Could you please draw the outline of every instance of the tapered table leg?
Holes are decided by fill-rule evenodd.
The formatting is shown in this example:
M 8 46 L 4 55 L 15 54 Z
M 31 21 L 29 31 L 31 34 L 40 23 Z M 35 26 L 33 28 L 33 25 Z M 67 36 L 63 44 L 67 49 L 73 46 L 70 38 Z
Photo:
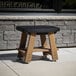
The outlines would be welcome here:
M 26 45 L 27 38 L 27 34 L 23 32 L 22 31 L 20 43 L 18 50 L 18 58 L 21 58 L 23 56 L 21 52 L 20 51 L 20 50 L 24 50 Z
M 35 36 L 36 36 L 35 33 L 31 33 L 29 37 L 28 45 L 26 53 L 24 59 L 25 63 L 29 63 L 31 61 L 32 57 L 32 53 L 34 48 Z
M 55 38 L 54 33 L 50 33 L 48 34 L 49 40 L 51 51 L 52 58 L 55 62 L 58 58 L 57 51 L 57 47 L 55 42 Z
M 42 48 L 47 48 L 46 36 L 46 35 L 41 34 L 40 36 Z M 47 56 L 47 52 L 43 52 L 43 58 L 46 58 Z

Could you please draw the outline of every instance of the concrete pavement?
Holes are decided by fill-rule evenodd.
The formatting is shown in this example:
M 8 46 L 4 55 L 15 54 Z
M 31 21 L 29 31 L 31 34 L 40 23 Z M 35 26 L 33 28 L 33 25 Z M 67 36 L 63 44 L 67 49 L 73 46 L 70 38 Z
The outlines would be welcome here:
M 48 61 L 44 60 L 40 60 L 40 58 L 42 55 L 42 53 L 41 52 L 33 53 L 33 57 L 31 62 L 28 64 L 24 64 L 23 62 L 19 61 L 18 62 L 17 55 L 17 50 L 4 51 L 0 51 L 0 76 L 76 76 L 76 48 L 60 48 L 58 51 L 58 56 L 59 60 L 58 58 L 57 62 L 52 62 L 51 60 L 51 56 L 48 55 L 48 57 L 50 60 L 51 61 L 46 60 Z

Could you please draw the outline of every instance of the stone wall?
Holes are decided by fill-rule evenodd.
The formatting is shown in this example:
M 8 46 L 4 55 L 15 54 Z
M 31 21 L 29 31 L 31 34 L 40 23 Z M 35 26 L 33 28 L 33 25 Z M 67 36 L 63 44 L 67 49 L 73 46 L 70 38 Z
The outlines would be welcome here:
M 57 19 L 38 19 L 34 20 L 36 19 L 33 19 L 29 20 L 31 19 L 26 20 L 26 19 L 21 20 L 20 18 L 20 20 L 16 19 L 17 20 L 10 19 L 12 20 L 8 19 L 4 19 L 6 20 L 2 19 L 2 21 L 0 18 L 0 50 L 9 49 L 14 49 L 18 48 L 19 44 L 20 36 L 21 36 L 21 32 L 20 32 L 16 30 L 16 26 L 19 26 L 26 25 L 24 26 L 28 25 L 29 27 L 29 25 L 33 26 L 36 25 L 34 26 L 39 25 L 45 25 L 56 26 L 60 28 L 60 31 L 56 33 L 55 37 L 56 37 L 57 48 L 58 47 L 67 47 L 76 46 L 76 19 L 69 19 L 71 20 L 67 19 L 61 19 L 63 20 L 59 19 L 55 20 Z M 40 44 L 39 36 L 37 36 L 35 44 L 35 46 L 39 46 Z

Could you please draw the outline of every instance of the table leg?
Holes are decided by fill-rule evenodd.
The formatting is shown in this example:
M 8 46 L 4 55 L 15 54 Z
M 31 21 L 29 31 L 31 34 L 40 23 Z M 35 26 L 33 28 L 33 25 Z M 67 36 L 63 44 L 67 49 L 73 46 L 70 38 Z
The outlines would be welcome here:
M 20 50 L 24 50 L 26 45 L 27 38 L 27 34 L 23 32 L 22 31 L 20 43 L 18 51 L 18 58 L 21 58 L 23 56 L 21 52 L 20 51 Z
M 35 38 L 36 34 L 35 33 L 31 33 L 29 37 L 29 39 L 27 49 L 24 59 L 25 63 L 29 63 L 30 62 L 32 58 L 32 54 L 34 47 Z
M 46 36 L 47 35 L 40 35 L 42 48 L 47 48 Z M 47 52 L 43 52 L 43 58 L 47 58 Z
M 51 53 L 53 61 L 56 61 L 58 59 L 57 48 L 56 46 L 54 33 L 50 33 L 48 34 L 49 40 L 51 51 Z

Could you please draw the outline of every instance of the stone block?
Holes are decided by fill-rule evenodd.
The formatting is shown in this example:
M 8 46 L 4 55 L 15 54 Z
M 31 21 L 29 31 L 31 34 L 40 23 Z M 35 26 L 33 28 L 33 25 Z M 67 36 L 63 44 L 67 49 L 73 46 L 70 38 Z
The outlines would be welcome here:
M 72 32 L 71 30 L 60 30 L 60 32 L 59 33 L 63 35 L 61 36 L 69 36 L 73 33 Z
M 21 36 L 21 32 L 17 31 L 5 31 L 4 34 L 4 40 L 19 40 Z
M 56 26 L 60 28 L 60 30 L 67 30 L 67 27 L 69 26 L 63 25 L 64 26 L 58 25 Z
M 74 35 L 72 34 L 68 35 L 70 36 L 66 35 L 68 36 L 63 36 L 63 43 L 69 43 L 67 44 L 71 43 L 74 43 Z
M 14 25 L 10 25 L 12 24 L 8 25 L 4 24 L 5 25 L 0 25 L 0 31 L 14 31 Z
M 49 25 L 64 25 L 64 21 L 49 21 Z
M 5 25 L 13 25 L 14 23 L 14 21 L 10 21 L 6 20 L 7 21 L 0 21 L 0 24 Z
M 19 43 L 21 42 L 17 41 L 8 41 L 8 45 L 7 48 L 10 49 L 15 49 L 19 48 Z
M 57 47 L 67 47 L 67 44 L 64 44 L 60 43 L 62 44 L 58 43 L 57 42 Z
M 63 43 L 63 39 L 61 38 L 59 39 L 58 37 L 56 40 L 56 44 L 57 42 L 59 44 L 60 42 L 60 44 Z
M 76 25 L 76 21 L 74 20 L 70 20 L 72 21 L 65 21 L 65 25 L 69 25 L 74 26 Z
M 7 49 L 7 41 L 2 41 L 1 39 L 0 44 L 0 50 L 3 49 Z
M 24 26 L 29 25 L 27 26 L 32 25 L 30 26 L 34 25 L 34 21 L 31 20 L 27 21 L 29 20 L 25 21 L 15 21 L 15 25 L 18 26 Z
M 76 32 L 75 34 L 75 43 L 76 41 Z
M 61 33 L 58 32 L 54 35 L 56 36 L 54 37 L 59 39 L 63 37 Z
M 68 47 L 76 47 L 76 43 L 71 43 L 66 45 L 68 45 Z
M 56 26 L 57 24 L 54 23 L 54 21 L 48 21 L 48 25 L 52 26 Z
M 48 25 L 48 21 L 46 20 L 43 20 L 39 21 L 35 21 L 35 25 Z
M 3 31 L 0 31 L 0 41 L 3 40 Z
M 76 33 L 76 30 L 72 30 L 72 33 Z
M 74 25 L 69 25 L 67 26 L 67 30 L 76 30 L 76 24 Z

